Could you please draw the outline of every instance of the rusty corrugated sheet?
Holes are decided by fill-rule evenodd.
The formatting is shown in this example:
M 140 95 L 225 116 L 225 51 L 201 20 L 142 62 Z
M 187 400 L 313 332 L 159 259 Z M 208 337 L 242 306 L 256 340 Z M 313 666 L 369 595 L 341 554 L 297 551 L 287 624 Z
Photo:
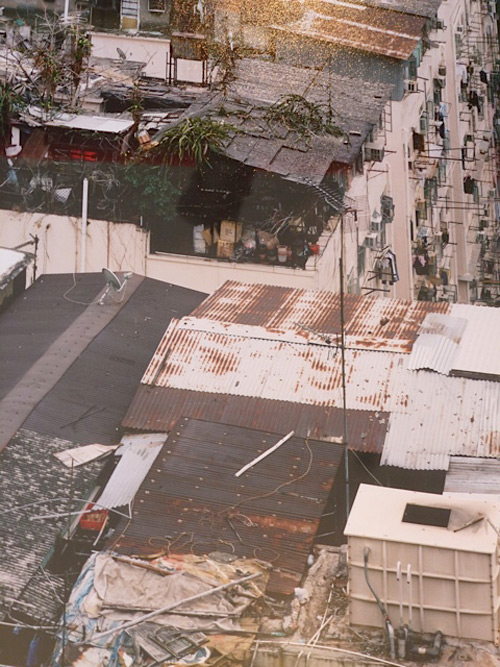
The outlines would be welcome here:
M 117 526 L 118 541 L 111 546 L 119 552 L 130 554 L 149 554 L 163 550 L 173 553 L 205 554 L 214 551 L 222 551 L 242 557 L 258 558 L 272 562 L 273 566 L 267 590 L 272 593 L 290 594 L 299 583 L 342 457 L 343 447 L 337 444 L 307 440 L 294 436 L 273 453 L 239 477 L 234 477 L 237 471 L 280 440 L 282 436 L 269 432 L 183 418 L 176 425 L 136 497 L 132 522 Z
M 337 293 L 261 285 L 252 285 L 229 280 L 192 312 L 192 316 L 230 323 L 262 326 L 269 329 L 288 330 L 298 332 L 300 323 L 317 332 L 336 335 L 340 333 L 340 299 Z M 371 349 L 396 349 L 409 353 L 427 313 L 449 313 L 451 306 L 447 303 L 437 303 L 345 295 L 345 330 L 353 346 Z
M 293 428 L 298 436 L 324 440 L 341 438 L 343 426 L 341 408 L 313 405 L 302 405 L 288 401 L 268 400 L 255 397 L 245 397 L 169 388 L 140 385 L 123 423 L 126 428 L 138 430 L 163 431 L 170 431 L 181 416 L 220 422 L 248 428 L 256 428 L 284 434 Z M 347 410 L 349 447 L 360 452 L 381 453 L 388 425 L 388 413 L 365 410 Z
M 308 3 L 310 7 L 298 21 L 281 26 L 276 26 L 276 30 L 297 36 L 302 36 L 334 43 L 354 49 L 405 61 L 414 51 L 423 34 L 425 18 L 374 7 L 351 7 L 344 2 L 342 6 L 318 0 L 313 0 Z

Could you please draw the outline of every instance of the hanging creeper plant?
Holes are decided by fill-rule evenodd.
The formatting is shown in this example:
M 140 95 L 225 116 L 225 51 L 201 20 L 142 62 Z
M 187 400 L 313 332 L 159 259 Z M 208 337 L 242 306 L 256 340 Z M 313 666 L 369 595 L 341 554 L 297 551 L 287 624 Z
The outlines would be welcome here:
M 171 159 L 175 156 L 181 161 L 187 158 L 195 161 L 198 166 L 209 165 L 210 153 L 221 153 L 225 144 L 236 129 L 225 123 L 208 118 L 187 118 L 166 132 L 159 146 L 165 148 Z

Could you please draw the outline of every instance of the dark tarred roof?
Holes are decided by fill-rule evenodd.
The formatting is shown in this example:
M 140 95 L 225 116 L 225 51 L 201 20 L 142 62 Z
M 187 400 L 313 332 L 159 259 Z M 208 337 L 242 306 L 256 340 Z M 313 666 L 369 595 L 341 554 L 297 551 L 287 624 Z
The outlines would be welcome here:
M 94 443 L 111 444 L 119 441 L 120 423 L 136 391 L 138 384 L 165 329 L 172 318 L 187 315 L 205 298 L 204 294 L 151 279 L 145 278 L 112 320 L 89 344 L 52 388 L 35 407 L 23 425 L 34 432 L 84 444 Z M 30 369 L 77 319 L 104 288 L 103 274 L 77 274 L 75 288 L 70 290 L 73 284 L 73 275 L 48 275 L 42 277 L 0 315 L 0 399 L 5 398 Z M 65 355 L 67 350 L 60 348 L 60 355 Z
M 109 546 L 121 553 L 143 555 L 160 552 L 204 554 L 219 551 L 272 562 L 273 566 L 268 591 L 273 593 L 290 594 L 299 584 L 342 457 L 343 447 L 337 444 L 304 439 L 294 436 L 274 452 L 239 477 L 234 477 L 237 471 L 280 440 L 281 435 L 264 431 L 184 418 L 176 424 L 135 498 L 132 521 L 121 524 L 116 529 L 117 539 Z

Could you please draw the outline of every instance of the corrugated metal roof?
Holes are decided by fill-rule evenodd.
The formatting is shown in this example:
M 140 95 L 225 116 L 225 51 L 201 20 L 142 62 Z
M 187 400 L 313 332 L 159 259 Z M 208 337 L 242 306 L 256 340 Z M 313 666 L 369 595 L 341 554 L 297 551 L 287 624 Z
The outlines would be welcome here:
M 152 387 L 141 384 L 124 420 L 124 427 L 140 430 L 159 430 L 170 431 L 181 416 L 214 421 L 249 428 L 257 428 L 285 435 L 292 428 L 298 437 L 337 441 L 343 435 L 343 413 L 341 409 L 314 405 L 304 405 L 287 401 L 207 393 L 188 390 Z M 348 428 L 348 443 L 350 448 L 361 452 L 381 453 L 388 425 L 388 413 L 364 410 L 347 410 Z
M 391 410 L 389 428 L 383 450 L 382 464 L 414 469 L 448 470 L 450 455 L 500 457 L 500 383 L 484 381 L 472 381 L 465 378 L 454 378 L 424 371 L 410 372 L 399 381 L 404 383 L 405 391 L 408 395 L 408 405 L 406 410 Z
M 500 461 L 495 459 L 489 459 L 469 457 L 461 457 L 451 456 L 449 467 L 446 477 L 444 492 L 450 492 L 467 493 L 492 494 L 500 496 Z
M 272 454 L 237 479 L 234 474 L 281 438 L 279 434 L 190 419 L 181 419 L 170 435 L 160 455 L 136 497 L 132 523 L 117 526 L 118 541 L 113 548 L 122 553 L 146 554 L 166 549 L 171 553 L 187 553 L 204 554 L 214 551 L 225 551 L 241 557 L 255 557 L 272 562 L 273 566 L 267 590 L 273 593 L 290 594 L 299 583 L 342 457 L 343 446 L 293 437 Z
M 496 552 L 500 525 L 500 501 L 487 496 L 472 496 L 468 494 L 433 494 L 360 484 L 345 530 L 346 536 L 397 542 L 404 544 L 416 544 L 463 551 L 492 554 Z M 407 503 L 433 508 L 444 508 L 452 510 L 448 528 L 439 526 L 406 522 L 402 520 Z M 467 528 L 463 528 L 469 516 L 472 520 L 480 515 L 484 516 L 488 519 Z M 461 531 L 453 529 L 462 527 Z M 384 520 L 380 521 L 382 515 Z
M 418 16 L 431 17 L 435 16 L 441 4 L 442 0 L 356 0 L 361 4 L 393 10 L 399 12 L 418 15 Z
M 409 370 L 430 369 L 443 374 L 448 374 L 453 367 L 454 361 L 459 351 L 463 334 L 468 322 L 466 319 L 437 313 L 429 313 L 422 324 L 419 335 L 413 346 L 408 362 Z
M 109 509 L 129 505 L 132 501 L 159 453 L 167 437 L 165 433 L 133 435 L 122 438 L 121 445 L 117 453 L 121 458 L 113 472 L 98 500 L 99 506 Z
M 338 293 L 289 288 L 266 285 L 253 285 L 232 281 L 228 281 L 193 311 L 191 316 L 229 323 L 255 325 L 274 330 L 300 331 L 300 324 L 320 333 L 336 335 L 340 334 L 340 299 Z M 371 349 L 410 352 L 424 319 L 428 313 L 450 313 L 450 304 L 345 295 L 345 330 L 353 347 L 366 347 Z
M 62 112 L 55 115 L 49 118 L 44 117 L 46 115 L 44 111 L 38 107 L 31 106 L 28 109 L 29 114 L 35 118 L 43 119 L 44 125 L 68 129 L 87 130 L 93 132 L 99 132 L 115 134 L 120 134 L 125 132 L 131 128 L 134 124 L 133 118 L 118 118 L 115 116 L 73 114 Z
M 0 585 L 2 592 L 0 599 L 0 618 L 9 612 L 11 600 L 18 601 L 14 604 L 15 614 L 22 612 L 38 621 L 58 621 L 61 605 L 57 598 L 57 592 L 62 593 L 64 586 L 63 578 L 48 575 L 50 584 L 39 567 L 54 546 L 55 536 L 67 525 L 67 517 L 63 514 L 68 511 L 69 495 L 72 486 L 74 498 L 80 498 L 90 490 L 90 486 L 101 470 L 104 462 L 100 461 L 76 468 L 72 471 L 54 457 L 55 453 L 69 447 L 71 443 L 57 438 L 44 436 L 22 429 L 15 436 L 2 454 L 1 463 L 0 505 L 2 509 L 0 528 L 1 557 L 0 562 Z M 49 519 L 31 520 L 33 516 L 61 512 L 63 516 Z M 48 502 L 31 506 L 44 500 Z
M 452 374 L 474 378 L 493 379 L 500 380 L 500 309 L 458 304 L 453 304 L 451 310 L 452 316 L 467 319 L 467 325 L 460 344 L 460 349 L 453 363 Z
M 391 11 L 378 7 L 351 7 L 344 2 L 342 6 L 319 0 L 308 3 L 314 7 L 306 11 L 301 20 L 282 26 L 274 26 L 277 31 L 321 40 L 379 55 L 402 60 L 408 59 L 422 38 L 425 21 L 424 17 Z
M 259 426 L 259 403 L 295 405 L 305 412 L 313 408 L 342 410 L 342 366 L 335 328 L 338 324 L 338 303 L 336 295 L 254 286 L 250 296 L 248 287 L 230 283 L 225 285 L 196 310 L 193 317 L 173 322 L 160 344 L 142 381 L 150 389 L 140 388 L 124 422 L 128 428 L 162 430 L 170 421 L 167 411 L 179 416 L 179 404 L 187 404 L 190 415 L 220 413 L 228 401 L 241 405 L 247 401 L 252 426 Z M 347 344 L 345 359 L 348 410 L 388 413 L 390 427 L 384 447 L 383 464 L 413 469 L 446 470 L 450 454 L 497 456 L 500 452 L 500 384 L 409 369 L 409 352 L 426 314 L 439 312 L 439 308 L 422 308 L 422 304 L 353 297 L 346 300 Z M 445 331 L 447 340 L 456 339 L 464 325 L 455 318 L 446 321 L 447 328 L 443 329 L 443 316 L 429 319 L 435 330 Z M 306 329 L 295 326 L 298 318 L 309 323 Z M 376 449 L 372 443 L 360 442 L 369 451 Z M 359 418 L 355 411 L 351 416 L 353 425 Z M 470 307 L 470 318 L 477 309 Z
M 55 453 L 54 456 L 65 465 L 70 468 L 79 466 L 105 457 L 111 454 L 117 447 L 113 445 L 107 445 L 94 444 L 75 447 Z

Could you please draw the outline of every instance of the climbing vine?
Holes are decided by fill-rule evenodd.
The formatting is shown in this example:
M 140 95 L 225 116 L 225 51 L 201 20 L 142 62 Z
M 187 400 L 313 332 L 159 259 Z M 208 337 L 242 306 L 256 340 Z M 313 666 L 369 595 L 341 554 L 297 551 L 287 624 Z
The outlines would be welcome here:
M 266 121 L 270 124 L 276 123 L 296 132 L 303 138 L 319 135 L 328 135 L 336 137 L 343 137 L 348 142 L 349 138 L 346 133 L 334 120 L 332 111 L 325 105 L 316 104 L 297 94 L 291 94 L 282 97 L 274 104 L 269 107 L 265 115 Z
M 194 160 L 198 166 L 209 165 L 210 153 L 221 153 L 225 144 L 236 129 L 223 121 L 218 121 L 208 118 L 187 118 L 167 131 L 158 146 L 165 151 L 170 160 L 175 156 L 181 161 L 186 158 Z

